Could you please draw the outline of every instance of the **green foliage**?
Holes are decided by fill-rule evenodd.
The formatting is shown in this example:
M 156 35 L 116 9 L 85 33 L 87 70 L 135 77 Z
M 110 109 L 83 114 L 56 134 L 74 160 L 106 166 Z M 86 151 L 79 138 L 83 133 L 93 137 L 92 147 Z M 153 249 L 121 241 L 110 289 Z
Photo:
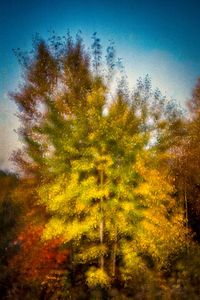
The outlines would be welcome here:
M 195 243 L 190 243 L 190 247 L 182 249 L 178 256 L 174 257 L 171 262 L 170 267 L 166 275 L 166 285 L 168 286 L 171 299 L 198 299 L 200 290 L 199 288 L 200 284 L 199 280 L 200 268 L 200 262 L 199 258 L 200 256 L 200 252 L 199 245 Z

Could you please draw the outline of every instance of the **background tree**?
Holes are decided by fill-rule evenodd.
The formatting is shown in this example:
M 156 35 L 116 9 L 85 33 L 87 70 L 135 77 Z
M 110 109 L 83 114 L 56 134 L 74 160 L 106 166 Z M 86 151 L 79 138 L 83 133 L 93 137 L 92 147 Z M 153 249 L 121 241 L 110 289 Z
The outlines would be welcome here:
M 200 94 L 200 86 L 199 79 L 193 91 L 192 99 L 188 102 L 188 106 L 190 111 L 188 118 L 185 118 L 183 126 L 184 130 L 184 134 L 180 139 L 181 142 L 177 148 L 176 162 L 173 169 L 176 175 L 176 184 L 179 198 L 181 199 L 184 204 L 185 208 L 188 225 L 192 227 L 194 231 L 196 236 L 195 238 L 199 241 L 200 235 L 199 219 L 200 213 L 200 205 L 199 174 L 200 166 L 199 155 L 200 151 L 199 144 L 200 112 L 199 108 Z
M 92 64 L 93 62 L 93 67 L 95 71 L 95 72 L 98 76 L 100 65 L 101 67 L 102 51 L 102 47 L 100 41 L 101 40 L 97 37 L 97 33 L 95 32 L 92 37 L 93 42 L 91 46 L 92 50 L 93 58 Z
M 1 185 L 0 194 L 0 222 L 1 226 L 0 247 L 0 267 L 1 271 L 0 276 L 0 292 L 2 298 L 6 297 L 7 291 L 11 288 L 12 284 L 12 274 L 9 268 L 9 262 L 16 253 L 17 253 L 18 249 L 16 242 L 16 238 L 19 231 L 21 227 L 19 221 L 21 216 L 22 210 L 22 206 L 20 202 L 14 196 L 14 192 L 19 183 L 18 179 L 15 175 L 11 173 L 7 173 L 3 171 L 0 171 L 0 187 Z

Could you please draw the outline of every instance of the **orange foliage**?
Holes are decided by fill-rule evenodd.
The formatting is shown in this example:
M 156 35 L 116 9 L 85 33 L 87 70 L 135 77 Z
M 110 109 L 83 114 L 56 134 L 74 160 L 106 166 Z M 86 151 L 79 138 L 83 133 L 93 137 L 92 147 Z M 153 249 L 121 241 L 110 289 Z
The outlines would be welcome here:
M 63 265 L 66 264 L 69 253 L 68 249 L 59 249 L 62 242 L 61 239 L 54 239 L 50 241 L 44 243 L 40 240 L 43 232 L 43 226 L 32 226 L 26 227 L 15 242 L 17 244 L 20 246 L 20 250 L 18 254 L 14 257 L 10 263 L 12 268 L 13 268 L 26 280 L 36 280 L 40 281 L 43 280 L 52 272 L 59 269 L 63 269 Z

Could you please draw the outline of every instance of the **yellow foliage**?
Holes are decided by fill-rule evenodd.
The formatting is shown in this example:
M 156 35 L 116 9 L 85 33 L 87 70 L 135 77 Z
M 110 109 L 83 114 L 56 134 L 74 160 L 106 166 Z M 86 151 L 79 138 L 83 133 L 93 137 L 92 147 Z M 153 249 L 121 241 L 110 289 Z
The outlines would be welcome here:
M 87 271 L 86 276 L 86 281 L 89 287 L 93 287 L 97 286 L 104 287 L 109 287 L 111 282 L 111 279 L 104 270 L 99 268 L 92 267 Z
M 85 263 L 92 260 L 99 258 L 102 255 L 106 255 L 106 254 L 108 251 L 108 249 L 106 245 L 104 244 L 98 244 L 100 245 L 96 245 L 87 247 L 87 250 L 84 249 L 82 252 L 83 253 L 78 254 L 76 258 L 79 262 Z

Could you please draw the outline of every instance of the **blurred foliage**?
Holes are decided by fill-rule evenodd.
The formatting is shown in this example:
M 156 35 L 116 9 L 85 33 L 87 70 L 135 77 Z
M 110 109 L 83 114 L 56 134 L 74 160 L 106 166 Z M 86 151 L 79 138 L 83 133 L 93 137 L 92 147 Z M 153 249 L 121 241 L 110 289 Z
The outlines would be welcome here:
M 190 118 L 186 118 L 174 102 L 163 97 L 159 90 L 153 90 L 149 76 L 139 79 L 134 91 L 130 92 L 126 79 L 126 75 L 120 60 L 117 60 L 113 42 L 109 44 L 104 59 L 101 42 L 96 33 L 93 34 L 91 51 L 86 50 L 79 32 L 74 40 L 69 34 L 65 38 L 54 35 L 47 40 L 35 36 L 33 43 L 33 50 L 29 52 L 15 51 L 23 72 L 23 82 L 11 96 L 18 106 L 21 125 L 19 135 L 23 143 L 23 148 L 15 152 L 12 159 L 16 165 L 18 175 L 0 172 L 0 213 L 1 234 L 0 241 L 0 266 L 2 270 L 0 277 L 0 290 L 2 299 L 48 299 L 52 300 L 63 299 L 165 299 L 199 299 L 200 273 L 199 218 L 199 132 L 199 82 L 194 90 L 193 96 L 189 104 L 191 111 Z
M 0 226 L 1 230 L 0 241 L 0 270 L 1 268 L 0 277 L 0 293 L 3 298 L 5 296 L 11 285 L 11 275 L 8 266 L 10 260 L 17 251 L 18 247 L 15 241 L 18 232 L 20 228 L 20 222 L 21 208 L 20 203 L 17 202 L 14 196 L 14 191 L 17 187 L 18 183 L 18 178 L 13 174 L 6 172 L 0 171 Z

